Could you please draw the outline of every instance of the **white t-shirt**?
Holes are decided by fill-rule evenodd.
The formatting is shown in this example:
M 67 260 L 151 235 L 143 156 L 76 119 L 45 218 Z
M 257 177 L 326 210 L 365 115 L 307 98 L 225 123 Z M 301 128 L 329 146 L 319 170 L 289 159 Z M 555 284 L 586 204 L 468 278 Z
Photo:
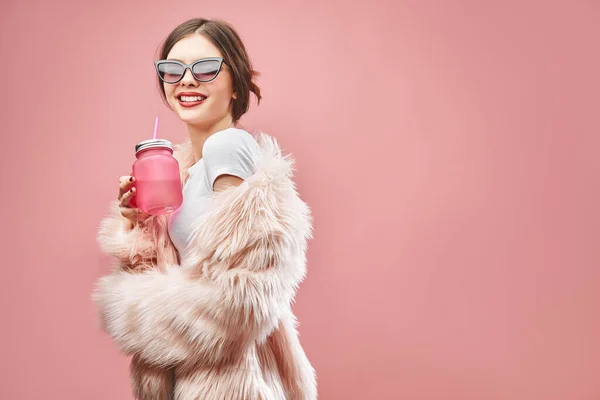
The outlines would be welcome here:
M 213 186 L 217 177 L 224 174 L 236 176 L 242 179 L 247 179 L 255 172 L 256 166 L 261 153 L 259 146 L 254 137 L 244 130 L 233 128 L 229 128 L 213 134 L 204 142 L 202 153 L 202 158 L 188 169 L 189 177 L 183 189 L 183 204 L 169 216 L 168 232 L 172 241 L 179 253 L 182 264 L 189 255 L 188 246 L 191 240 L 191 232 L 194 222 L 208 210 L 213 192 Z

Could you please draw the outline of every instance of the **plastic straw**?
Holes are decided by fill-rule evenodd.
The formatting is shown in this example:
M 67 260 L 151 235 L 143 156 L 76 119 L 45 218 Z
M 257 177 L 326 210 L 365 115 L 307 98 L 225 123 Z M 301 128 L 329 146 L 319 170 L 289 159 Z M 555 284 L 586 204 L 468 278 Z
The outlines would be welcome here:
M 153 135 L 153 139 L 156 139 L 157 137 L 158 128 L 159 124 L 159 117 L 156 117 L 154 131 Z

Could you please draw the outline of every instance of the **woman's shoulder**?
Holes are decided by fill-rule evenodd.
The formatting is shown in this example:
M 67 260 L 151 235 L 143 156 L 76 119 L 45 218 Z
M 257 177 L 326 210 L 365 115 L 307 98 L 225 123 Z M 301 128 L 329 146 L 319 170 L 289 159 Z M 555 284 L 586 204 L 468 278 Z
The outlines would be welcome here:
M 252 175 L 256 168 L 261 155 L 261 151 L 257 141 L 251 134 L 244 130 L 236 128 L 231 128 L 214 133 L 206 140 L 203 147 L 202 156 L 207 174 L 211 183 L 221 174 L 233 175 L 245 179 Z
M 249 148 L 252 150 L 257 150 L 259 146 L 255 137 L 245 130 L 238 128 L 229 128 L 215 133 L 208 137 L 203 146 L 203 154 L 206 152 L 210 153 L 214 150 L 220 151 L 233 150 L 237 148 Z

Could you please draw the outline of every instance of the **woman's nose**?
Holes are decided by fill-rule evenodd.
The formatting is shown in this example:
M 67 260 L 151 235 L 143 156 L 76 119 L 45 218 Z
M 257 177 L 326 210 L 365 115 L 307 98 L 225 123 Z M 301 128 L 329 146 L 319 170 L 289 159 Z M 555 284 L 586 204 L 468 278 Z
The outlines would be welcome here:
M 198 83 L 197 82 L 192 73 L 190 69 L 189 68 L 185 70 L 184 75 L 181 81 L 181 84 L 185 86 L 194 86 Z

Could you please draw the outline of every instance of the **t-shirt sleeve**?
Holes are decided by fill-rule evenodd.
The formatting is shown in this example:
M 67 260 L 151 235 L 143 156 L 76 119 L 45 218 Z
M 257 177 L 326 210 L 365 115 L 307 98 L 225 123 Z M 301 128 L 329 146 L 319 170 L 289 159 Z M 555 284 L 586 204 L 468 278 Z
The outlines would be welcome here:
M 206 141 L 203 148 L 203 156 L 209 187 L 213 189 L 215 180 L 222 175 L 232 175 L 245 180 L 251 176 L 255 171 L 259 149 L 258 145 L 249 133 L 242 131 L 225 130 L 211 135 Z

